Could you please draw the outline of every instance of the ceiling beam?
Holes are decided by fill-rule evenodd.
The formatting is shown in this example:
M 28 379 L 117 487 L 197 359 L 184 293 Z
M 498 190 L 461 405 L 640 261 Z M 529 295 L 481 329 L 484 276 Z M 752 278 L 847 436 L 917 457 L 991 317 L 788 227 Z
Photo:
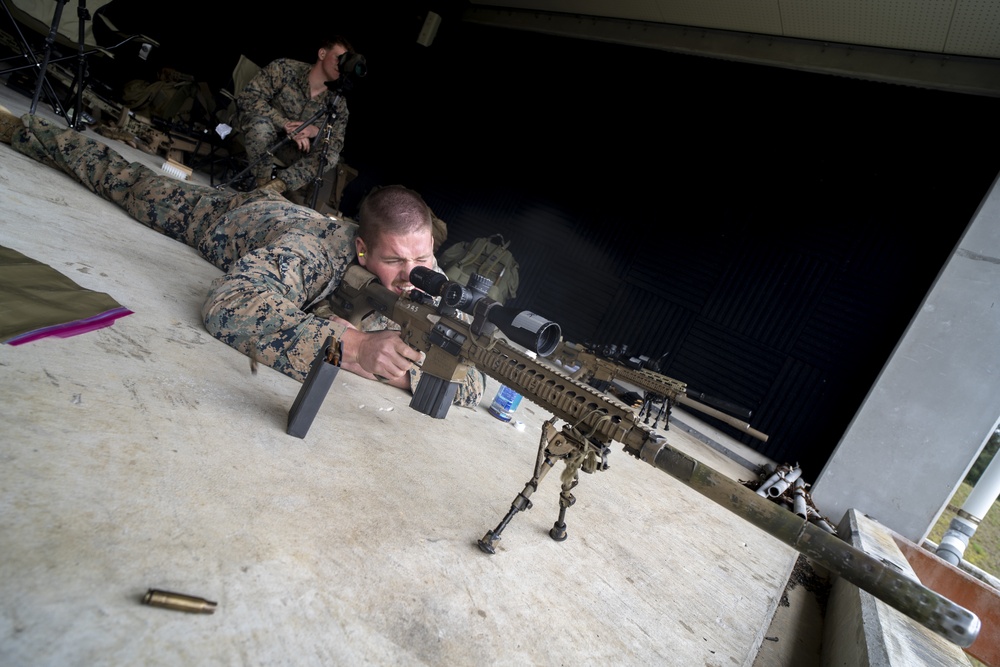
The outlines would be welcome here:
M 472 7 L 462 12 L 464 22 L 662 50 L 677 53 L 938 90 L 994 97 L 1000 97 L 1000 60 L 872 47 L 703 28 L 699 27 L 527 10 Z

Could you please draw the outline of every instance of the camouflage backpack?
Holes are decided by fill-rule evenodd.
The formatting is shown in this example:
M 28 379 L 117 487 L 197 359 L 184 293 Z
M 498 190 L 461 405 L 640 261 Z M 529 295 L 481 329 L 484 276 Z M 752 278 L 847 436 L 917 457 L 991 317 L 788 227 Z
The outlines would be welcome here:
M 493 285 L 488 292 L 489 296 L 500 303 L 506 303 L 516 296 L 519 281 L 518 264 L 509 250 L 510 242 L 504 240 L 500 234 L 487 237 L 481 237 L 468 242 L 456 243 L 442 253 L 439 263 L 441 268 L 451 280 L 466 285 L 471 274 L 477 273 L 493 281 Z
M 197 121 L 207 122 L 215 113 L 216 105 L 207 83 L 195 81 L 193 76 L 163 68 L 160 72 L 158 81 L 131 80 L 123 86 L 122 101 L 132 111 L 139 115 L 161 119 L 170 122 L 193 124 Z

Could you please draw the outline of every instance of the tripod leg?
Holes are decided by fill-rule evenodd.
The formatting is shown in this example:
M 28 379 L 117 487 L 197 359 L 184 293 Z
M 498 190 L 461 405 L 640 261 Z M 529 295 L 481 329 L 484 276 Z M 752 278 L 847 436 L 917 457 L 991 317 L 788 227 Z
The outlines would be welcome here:
M 268 148 L 265 153 L 251 162 L 243 169 L 227 181 L 216 186 L 216 189 L 222 190 L 241 180 L 246 175 L 255 167 L 261 163 L 264 159 L 269 158 L 273 159 L 273 152 L 291 139 L 291 136 L 286 136 Z
M 74 82 L 75 86 L 75 99 L 73 107 L 73 117 L 69 125 L 75 129 L 82 128 L 83 106 L 83 91 L 85 84 L 85 78 L 87 74 L 86 67 L 85 40 L 85 24 L 91 17 L 86 5 L 86 0 L 79 0 L 77 12 L 79 28 L 78 33 L 78 45 L 77 70 Z M 71 85 L 71 93 L 74 88 Z
M 56 0 L 56 5 L 52 22 L 50 26 L 50 30 L 45 40 L 44 47 L 43 58 L 39 68 L 38 75 L 32 100 L 29 113 L 34 115 L 40 98 L 42 88 L 45 83 L 46 72 L 51 54 L 52 45 L 54 44 L 60 22 L 65 0 Z
M 332 140 L 333 118 L 329 117 L 325 123 L 324 128 L 323 144 L 319 158 L 316 173 L 314 176 L 309 203 L 310 208 L 317 210 L 318 197 L 323 188 L 323 181 L 324 175 L 328 161 L 328 156 L 330 145 Z

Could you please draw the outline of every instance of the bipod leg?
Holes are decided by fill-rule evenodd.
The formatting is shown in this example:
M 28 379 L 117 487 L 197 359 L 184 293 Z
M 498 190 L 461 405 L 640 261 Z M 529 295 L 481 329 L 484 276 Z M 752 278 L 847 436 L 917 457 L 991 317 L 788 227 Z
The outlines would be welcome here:
M 501 539 L 501 533 L 516 514 L 520 511 L 525 511 L 533 507 L 529 497 L 535 491 L 547 472 L 552 468 L 553 462 L 545 457 L 540 472 L 536 467 L 536 474 L 526 485 L 521 493 L 519 493 L 512 503 L 511 508 L 499 524 L 493 529 L 488 531 L 478 542 L 479 547 L 484 553 L 495 554 L 495 544 Z
M 579 478 L 578 474 L 579 466 L 577 466 L 573 473 L 571 478 L 567 479 L 567 474 L 564 472 L 562 489 L 560 495 L 559 508 L 560 508 L 558 517 L 549 533 L 551 538 L 556 541 L 564 541 L 567 537 L 565 518 L 567 509 L 575 503 L 575 498 L 570 491 L 578 484 Z M 567 473 L 570 469 L 570 465 L 567 461 Z
M 557 541 L 564 541 L 567 536 L 565 518 L 567 509 L 575 504 L 575 498 L 571 491 L 578 485 L 580 471 L 591 473 L 607 469 L 607 455 L 609 451 L 607 445 L 578 431 L 572 430 L 552 439 L 555 451 L 564 452 L 565 467 L 561 476 L 562 482 L 559 505 L 560 509 L 558 518 L 549 532 L 551 538 Z
M 512 503 L 511 508 L 496 528 L 488 531 L 478 542 L 479 547 L 484 553 L 495 554 L 495 544 L 500 540 L 500 535 L 512 518 L 520 511 L 526 511 L 532 507 L 530 497 L 554 464 L 551 458 L 547 447 L 550 437 L 553 419 L 548 421 L 543 426 L 532 479 L 526 484 L 522 492 L 518 494 Z
M 643 423 L 647 425 L 649 424 L 649 418 L 652 412 L 652 400 L 649 394 L 647 392 L 644 396 L 642 405 L 638 415 L 640 418 L 644 418 Z
M 668 400 L 664 398 L 657 416 L 654 420 L 653 428 L 656 428 L 656 423 L 662 422 L 664 429 L 669 429 L 668 419 L 669 415 L 667 410 L 667 406 Z

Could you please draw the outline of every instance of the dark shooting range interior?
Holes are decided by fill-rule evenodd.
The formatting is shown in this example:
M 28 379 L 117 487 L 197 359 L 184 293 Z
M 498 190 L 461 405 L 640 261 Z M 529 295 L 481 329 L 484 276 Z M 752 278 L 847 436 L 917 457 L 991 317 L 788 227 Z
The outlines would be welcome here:
M 520 267 L 517 294 L 507 305 L 558 322 L 563 338 L 633 371 L 638 366 L 683 383 L 689 396 L 736 409 L 738 421 L 675 404 L 669 420 L 652 427 L 695 465 L 719 472 L 706 488 L 759 482 L 785 465 L 807 481 L 812 503 L 832 523 L 839 542 L 890 563 L 983 622 L 972 642 L 942 633 L 960 627 L 901 608 L 886 583 L 858 584 L 758 511 L 699 485 L 700 475 L 649 465 L 612 442 L 609 469 L 581 476 L 564 543 L 549 539 L 559 505 L 559 465 L 507 528 L 496 554 L 484 554 L 475 543 L 497 524 L 530 477 L 544 423 L 553 415 L 525 394 L 517 427 L 495 419 L 486 409 L 501 384 L 488 376 L 483 404 L 450 411 L 443 420 L 410 409 L 410 395 L 342 371 L 335 379 L 306 438 L 284 433 L 289 409 L 302 385 L 266 366 L 251 374 L 247 358 L 206 334 L 198 309 L 218 271 L 184 246 L 134 223 L 116 206 L 0 144 L 0 179 L 5 191 L 1 243 L 111 296 L 133 312 L 112 326 L 69 338 L 2 346 L 4 664 L 174 664 L 187 658 L 222 664 L 1000 664 L 995 580 L 966 563 L 943 562 L 926 538 L 998 424 L 1000 317 L 993 306 L 1000 280 L 1000 13 L 972 0 L 816 6 L 794 1 L 718 2 L 305 3 L 252 9 L 244 3 L 66 2 L 36 113 L 66 125 L 80 114 L 86 125 L 75 128 L 158 170 L 174 159 L 191 181 L 216 187 L 246 163 L 219 132 L 241 57 L 262 66 L 277 58 L 315 61 L 317 44 L 337 33 L 367 63 L 344 95 L 350 111 L 341 166 L 326 183 L 324 213 L 355 219 L 361 199 L 375 186 L 401 183 L 418 191 L 448 229 L 443 249 L 499 233 Z M 1 104 L 19 114 L 29 111 L 56 2 L 4 0 Z M 130 108 L 130 90 L 165 79 L 165 71 L 190 90 L 190 107 L 168 119 Z M 219 603 L 210 616 L 151 609 L 139 602 L 149 587 L 183 591 Z M 87 7 L 86 85 L 73 89 L 83 47 L 74 39 L 79 7 Z M 594 390 L 640 398 L 644 387 L 624 375 Z

